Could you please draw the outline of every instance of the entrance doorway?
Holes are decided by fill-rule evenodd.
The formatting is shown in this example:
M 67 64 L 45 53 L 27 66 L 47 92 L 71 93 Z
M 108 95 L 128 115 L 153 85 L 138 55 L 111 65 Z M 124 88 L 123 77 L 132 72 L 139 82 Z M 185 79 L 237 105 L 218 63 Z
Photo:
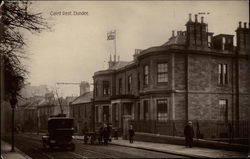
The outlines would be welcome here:
M 110 117 L 109 110 L 109 106 L 103 106 L 103 122 L 108 123 L 109 121 L 109 115 Z

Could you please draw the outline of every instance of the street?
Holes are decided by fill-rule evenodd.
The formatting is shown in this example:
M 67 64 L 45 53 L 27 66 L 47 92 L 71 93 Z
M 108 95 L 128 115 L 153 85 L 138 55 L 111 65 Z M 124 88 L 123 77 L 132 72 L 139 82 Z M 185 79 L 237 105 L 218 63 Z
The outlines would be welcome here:
M 44 150 L 42 146 L 41 140 L 41 136 L 33 134 L 17 134 L 15 137 L 15 146 L 23 152 L 29 156 L 34 159 L 69 159 L 69 158 L 73 159 L 78 158 L 76 159 L 83 158 L 183 158 L 183 156 L 174 155 L 170 154 L 151 151 L 139 149 L 120 146 L 113 145 L 109 144 L 108 146 L 95 144 L 96 145 L 85 144 L 80 140 L 74 140 L 75 144 L 76 144 L 76 148 L 74 152 L 59 149 L 51 150 Z

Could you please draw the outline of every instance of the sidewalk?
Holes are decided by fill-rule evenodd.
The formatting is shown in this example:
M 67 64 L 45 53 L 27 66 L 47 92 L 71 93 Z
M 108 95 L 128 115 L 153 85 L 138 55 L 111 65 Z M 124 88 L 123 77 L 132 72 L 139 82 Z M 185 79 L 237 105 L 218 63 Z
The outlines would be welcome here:
M 32 158 L 28 156 L 15 147 L 15 152 L 10 152 L 11 150 L 11 145 L 6 142 L 5 143 L 2 139 L 1 142 L 1 159 L 32 159 Z
M 184 146 L 180 145 L 168 144 L 156 143 L 148 142 L 136 141 L 135 140 L 133 144 L 130 144 L 128 140 L 124 140 L 121 138 L 117 139 L 119 140 L 112 140 L 111 144 L 116 145 L 130 147 L 148 150 L 173 154 L 180 155 L 187 157 L 198 158 L 247 158 L 248 154 L 243 152 L 230 151 L 224 150 L 215 149 L 207 148 L 202 148 L 198 147 L 188 148 Z M 75 139 L 83 140 L 83 136 L 74 136 Z

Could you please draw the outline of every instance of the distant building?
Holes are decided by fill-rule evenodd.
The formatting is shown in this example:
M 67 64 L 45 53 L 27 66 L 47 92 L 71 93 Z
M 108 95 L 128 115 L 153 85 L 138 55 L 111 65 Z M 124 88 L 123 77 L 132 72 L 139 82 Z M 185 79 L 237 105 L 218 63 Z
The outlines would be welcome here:
M 103 122 L 110 123 L 123 132 L 124 116 L 130 116 L 130 122 L 134 125 L 136 132 L 143 132 L 159 134 L 183 136 L 183 130 L 184 126 L 188 120 L 193 121 L 196 132 L 200 132 L 200 136 L 205 138 L 228 137 L 230 132 L 229 125 L 232 124 L 232 134 L 236 137 L 248 137 L 249 130 L 247 121 L 249 114 L 250 92 L 250 80 L 249 76 L 250 71 L 249 56 L 249 30 L 244 22 L 244 27 L 241 26 L 241 21 L 236 31 L 237 47 L 233 46 L 233 35 L 221 34 L 214 36 L 212 32 L 208 32 L 207 25 L 202 17 L 199 23 L 196 15 L 193 22 L 190 15 L 189 20 L 186 24 L 186 31 L 178 31 L 176 36 L 173 31 L 173 34 L 165 44 L 143 50 L 136 50 L 133 61 L 129 62 L 118 61 L 110 59 L 108 69 L 95 72 L 93 77 L 94 81 L 94 102 L 95 126 L 100 126 Z
M 69 118 L 69 103 L 73 101 L 76 97 L 69 97 L 56 99 L 53 93 L 52 92 L 48 93 L 47 93 L 43 96 L 35 96 L 28 98 L 20 99 L 16 110 L 16 123 L 23 131 L 27 131 L 34 132 L 41 131 L 45 132 L 47 129 L 47 123 L 48 119 L 50 116 L 54 116 L 60 114 L 65 114 L 67 118 L 68 116 Z
M 92 106 L 93 92 L 90 91 L 90 87 L 89 83 L 84 81 L 85 82 L 81 82 L 80 87 L 80 96 L 75 99 L 75 100 L 71 102 L 70 107 L 70 117 L 74 118 L 75 125 L 75 129 L 77 133 L 82 134 L 87 131 L 91 131 L 89 130 L 92 129 L 93 120 L 92 119 L 93 116 L 92 111 Z
M 46 85 L 33 86 L 29 83 L 25 85 L 24 88 L 21 89 L 21 93 L 19 93 L 23 96 L 21 97 L 27 98 L 35 96 L 43 96 L 47 93 L 49 93 L 49 91 Z

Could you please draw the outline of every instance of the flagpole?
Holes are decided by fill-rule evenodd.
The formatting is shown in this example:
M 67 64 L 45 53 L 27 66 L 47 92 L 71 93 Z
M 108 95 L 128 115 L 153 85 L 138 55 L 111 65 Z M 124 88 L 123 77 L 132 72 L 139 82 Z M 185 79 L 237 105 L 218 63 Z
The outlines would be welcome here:
M 116 30 L 114 30 L 115 34 L 114 43 L 114 53 L 115 57 L 114 61 L 116 61 Z

